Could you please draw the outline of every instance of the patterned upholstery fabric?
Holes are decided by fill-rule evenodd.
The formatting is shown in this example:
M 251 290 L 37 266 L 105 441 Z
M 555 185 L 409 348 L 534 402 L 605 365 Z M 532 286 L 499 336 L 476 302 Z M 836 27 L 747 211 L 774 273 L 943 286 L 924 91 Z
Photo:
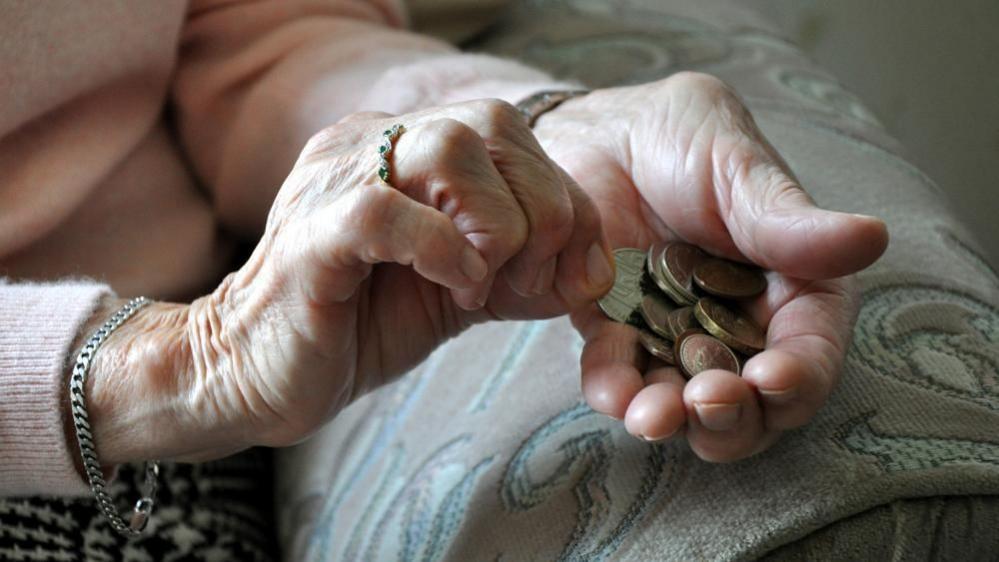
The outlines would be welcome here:
M 91 498 L 69 499 L 44 497 L 0 499 L 0 561 L 105 561 L 124 560 L 142 562 L 191 560 L 221 562 L 267 562 L 279 559 L 274 532 L 272 493 L 272 464 L 270 450 L 254 449 L 226 459 L 198 465 L 163 463 L 157 505 L 147 533 L 131 542 L 115 533 L 100 514 Z M 111 485 L 112 496 L 134 501 L 140 494 L 134 478 L 142 466 L 124 465 Z M 122 499 L 121 509 L 129 508 Z
M 524 0 L 471 48 L 517 58 L 594 87 L 650 81 L 687 68 L 722 76 L 742 94 L 763 129 L 821 205 L 842 210 L 877 214 L 888 221 L 893 241 L 885 257 L 862 277 L 866 297 L 841 385 L 811 425 L 788 434 L 771 450 L 742 462 L 719 466 L 699 461 L 681 441 L 652 446 L 627 436 L 618 423 L 596 414 L 580 401 L 578 363 L 581 341 L 565 319 L 480 326 L 449 343 L 407 377 L 359 401 L 313 439 L 278 455 L 279 538 L 289 560 L 737 560 L 766 557 L 777 560 L 820 559 L 996 559 L 999 481 L 999 281 L 966 230 L 948 212 L 941 190 L 903 158 L 901 149 L 860 102 L 756 16 L 732 0 Z

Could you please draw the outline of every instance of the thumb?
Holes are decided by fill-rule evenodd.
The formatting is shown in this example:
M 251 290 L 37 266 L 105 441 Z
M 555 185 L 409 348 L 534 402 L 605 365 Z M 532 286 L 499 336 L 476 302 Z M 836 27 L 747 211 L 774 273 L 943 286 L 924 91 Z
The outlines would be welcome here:
M 872 264 L 882 255 L 888 245 L 888 233 L 885 223 L 876 217 L 832 211 L 819 208 L 799 184 L 786 163 L 756 128 L 750 117 L 749 127 L 741 127 L 740 147 L 729 152 L 730 157 L 738 160 L 715 168 L 728 173 L 715 173 L 715 181 L 728 184 L 716 187 L 716 193 L 723 197 L 727 191 L 729 212 L 721 214 L 734 243 L 742 253 L 757 264 L 793 277 L 805 279 L 826 279 L 851 274 Z

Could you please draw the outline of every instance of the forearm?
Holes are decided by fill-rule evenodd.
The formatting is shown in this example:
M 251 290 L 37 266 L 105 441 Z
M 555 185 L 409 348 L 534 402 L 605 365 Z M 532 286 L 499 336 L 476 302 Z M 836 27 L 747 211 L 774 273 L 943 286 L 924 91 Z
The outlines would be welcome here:
M 497 98 L 514 103 L 523 97 L 541 89 L 564 87 L 542 74 L 509 62 L 491 58 L 457 54 L 423 53 L 418 60 L 402 61 L 416 58 L 411 51 L 386 56 L 375 64 L 362 64 L 334 69 L 335 79 L 318 71 L 315 76 L 301 78 L 302 87 L 289 90 L 282 86 L 283 77 L 276 75 L 273 81 L 265 81 L 258 93 L 246 100 L 246 112 L 251 115 L 270 116 L 235 124 L 229 144 L 232 156 L 223 163 L 216 181 L 216 199 L 228 224 L 236 226 L 245 234 L 255 237 L 261 232 L 274 197 L 308 139 L 319 131 L 355 111 L 383 111 L 394 114 L 403 114 L 417 109 L 472 99 Z M 352 89 L 367 93 L 344 96 L 343 91 Z M 371 139 L 373 148 L 379 139 Z
M 447 43 L 392 27 L 392 22 L 358 13 L 345 14 L 334 1 L 328 13 L 273 22 L 256 40 L 246 39 L 235 48 L 225 35 L 233 33 L 221 20 L 194 22 L 185 40 L 185 50 L 199 53 L 183 59 L 175 93 L 183 139 L 204 182 L 213 192 L 219 213 L 226 224 L 249 237 L 256 237 L 261 231 L 274 196 L 308 138 L 353 111 L 370 110 L 402 113 L 433 105 L 485 97 L 496 97 L 512 102 L 538 89 L 558 86 L 547 75 L 513 62 L 480 55 L 464 55 Z

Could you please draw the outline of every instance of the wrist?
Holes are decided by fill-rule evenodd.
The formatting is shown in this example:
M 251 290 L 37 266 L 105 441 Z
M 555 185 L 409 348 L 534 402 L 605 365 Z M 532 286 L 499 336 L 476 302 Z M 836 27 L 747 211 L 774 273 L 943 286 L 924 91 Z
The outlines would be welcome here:
M 107 467 L 127 462 L 184 457 L 197 452 L 211 431 L 194 414 L 190 406 L 191 386 L 190 352 L 185 329 L 190 306 L 168 303 L 152 303 L 119 327 L 105 342 L 94 356 L 85 387 L 89 417 L 99 460 Z M 125 299 L 105 298 L 80 332 L 74 346 L 73 358 L 89 337 L 109 318 L 126 303 Z M 72 427 L 71 416 L 67 415 L 67 438 L 78 469 L 82 468 L 75 432 Z M 64 406 L 69 413 L 68 392 Z

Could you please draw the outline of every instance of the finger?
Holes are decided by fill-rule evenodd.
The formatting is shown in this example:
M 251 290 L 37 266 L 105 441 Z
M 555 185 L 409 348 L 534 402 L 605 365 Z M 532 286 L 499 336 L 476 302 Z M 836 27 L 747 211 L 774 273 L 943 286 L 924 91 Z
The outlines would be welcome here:
M 727 219 L 727 225 L 735 243 L 743 254 L 757 264 L 798 278 L 821 279 L 843 276 L 866 268 L 882 255 L 888 244 L 886 223 L 874 217 L 830 211 L 818 208 L 790 175 L 776 163 L 774 152 L 757 147 L 755 155 L 733 157 L 751 160 L 746 165 L 750 170 L 746 175 L 733 177 L 729 200 L 732 210 Z
M 757 388 L 763 408 L 765 424 L 768 429 L 783 430 L 799 427 L 809 421 L 823 405 L 838 381 L 849 343 L 859 303 L 853 277 L 835 280 L 814 282 L 797 282 L 786 280 L 776 285 L 775 294 L 784 300 L 769 304 L 777 308 L 769 320 L 767 349 L 748 360 L 743 370 L 744 379 Z M 767 315 L 766 303 L 757 303 L 754 316 Z
M 301 226 L 304 230 L 298 240 L 313 242 L 302 246 L 321 267 L 308 269 L 302 279 L 311 302 L 324 305 L 345 301 L 353 295 L 360 282 L 370 273 L 371 265 L 386 262 L 412 266 L 419 274 L 436 283 L 458 290 L 464 290 L 481 282 L 488 273 L 488 265 L 473 245 L 444 213 L 415 201 L 386 185 L 376 183 L 352 191 L 325 208 Z M 290 249 L 289 253 L 302 250 Z
M 573 323 L 584 338 L 585 342 L 581 357 L 581 382 L 584 399 L 596 411 L 618 419 L 624 418 L 629 405 L 644 385 L 640 370 L 647 359 L 638 342 L 638 332 L 634 327 L 613 322 L 605 318 L 594 304 L 572 314 Z
M 592 201 L 566 173 L 560 170 L 573 206 L 575 221 L 571 236 L 558 256 L 557 276 L 555 282 L 558 293 L 567 307 L 571 310 L 600 297 L 610 289 L 614 282 L 615 271 L 611 252 L 602 230 L 599 212 Z
M 610 252 L 605 242 L 598 212 L 588 197 L 573 183 L 568 190 L 573 200 L 575 221 L 573 233 L 568 242 L 558 256 L 554 291 L 526 298 L 514 290 L 509 283 L 501 283 L 494 286 L 489 298 L 489 306 L 475 321 L 502 318 L 506 319 L 545 318 L 561 315 L 590 303 L 608 290 L 614 283 L 614 267 Z
M 688 381 L 684 389 L 683 397 L 687 413 L 687 425 L 686 436 L 691 448 L 700 458 L 712 462 L 729 462 L 750 456 L 759 450 L 761 444 L 767 436 L 764 430 L 762 417 L 752 387 L 736 374 L 721 370 L 709 370 L 700 373 Z
M 450 217 L 460 232 L 468 238 L 488 263 L 489 272 L 485 280 L 474 287 L 451 291 L 455 302 L 466 310 L 481 308 L 488 297 L 494 277 L 507 261 L 521 250 L 527 238 L 528 226 L 524 213 L 495 166 L 481 137 L 467 125 L 453 119 L 437 119 L 420 123 L 400 136 L 395 146 L 392 182 L 395 187 L 416 200 L 440 210 Z
M 677 111 L 668 127 L 675 130 L 673 137 L 674 150 L 687 156 L 680 162 L 666 158 L 666 173 L 675 173 L 674 168 L 694 169 L 693 177 L 705 177 L 707 183 L 688 190 L 681 185 L 661 190 L 662 181 L 640 169 L 639 183 L 645 197 L 677 233 L 685 239 L 731 257 L 744 257 L 764 267 L 802 279 L 822 279 L 842 276 L 860 270 L 874 262 L 884 251 L 889 240 L 885 224 L 877 218 L 825 210 L 818 207 L 802 188 L 787 164 L 762 134 L 751 115 L 731 88 L 712 76 L 696 73 L 680 73 L 670 78 L 674 86 L 673 91 L 682 93 L 684 111 Z
M 559 255 L 574 231 L 574 209 L 562 177 L 551 160 L 546 155 L 518 110 L 509 104 L 498 100 L 481 100 L 462 105 L 463 109 L 469 110 L 468 122 L 485 138 L 493 160 L 524 212 L 529 226 L 528 237 L 520 253 L 512 259 L 505 270 L 506 278 L 514 290 L 525 296 L 547 295 L 553 289 L 558 268 Z
M 735 244 L 746 257 L 760 265 L 798 278 L 823 279 L 842 276 L 861 270 L 876 261 L 887 247 L 888 235 L 885 223 L 874 217 L 832 211 L 819 208 L 802 188 L 785 161 L 763 135 L 750 113 L 730 88 L 716 85 L 708 88 L 717 96 L 720 129 L 716 133 L 718 146 L 714 153 L 723 155 L 716 164 L 715 189 L 722 217 Z
M 629 433 L 647 441 L 659 441 L 672 436 L 684 426 L 686 416 L 683 398 L 684 379 L 676 367 L 664 366 L 650 370 L 645 376 L 646 386 L 636 394 L 628 406 L 625 416 L 625 427 Z
M 514 290 L 525 296 L 545 295 L 553 289 L 558 263 L 558 255 L 572 234 L 574 221 L 573 206 L 562 180 L 554 165 L 541 148 L 519 111 L 511 105 L 500 100 L 480 100 L 461 104 L 460 108 L 469 113 L 464 120 L 484 138 L 493 160 L 525 214 L 529 226 L 528 237 L 521 251 L 512 259 L 505 269 L 506 278 Z

